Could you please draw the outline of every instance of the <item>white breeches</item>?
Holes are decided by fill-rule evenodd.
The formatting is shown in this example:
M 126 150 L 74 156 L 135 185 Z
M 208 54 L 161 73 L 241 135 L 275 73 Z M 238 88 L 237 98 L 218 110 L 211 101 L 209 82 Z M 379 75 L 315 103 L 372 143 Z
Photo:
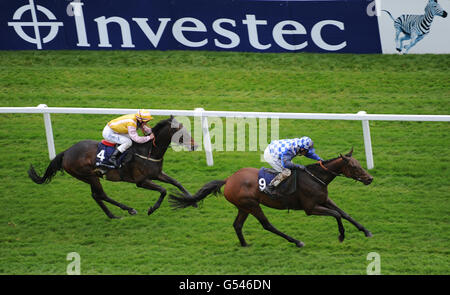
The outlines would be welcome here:
M 127 134 L 120 134 L 114 131 L 107 125 L 106 125 L 104 129 L 102 134 L 105 140 L 115 143 L 119 144 L 120 145 L 116 148 L 122 153 L 128 149 L 132 145 L 132 141 L 129 135 Z
M 270 154 L 269 147 L 266 147 L 265 151 L 264 152 L 264 157 L 265 161 L 271 165 L 276 171 L 281 172 L 283 169 L 281 162 L 281 160 L 275 158 Z

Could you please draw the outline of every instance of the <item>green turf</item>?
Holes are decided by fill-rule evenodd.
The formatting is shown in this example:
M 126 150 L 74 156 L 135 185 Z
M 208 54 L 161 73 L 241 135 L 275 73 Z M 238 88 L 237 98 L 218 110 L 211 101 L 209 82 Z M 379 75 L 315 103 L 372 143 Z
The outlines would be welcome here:
M 208 197 L 198 209 L 171 210 L 167 201 L 151 216 L 146 215 L 147 208 L 157 200 L 158 193 L 141 189 L 127 183 L 102 182 L 107 193 L 113 198 L 138 210 L 139 214 L 134 216 L 109 205 L 114 214 L 124 217 L 120 220 L 109 220 L 91 198 L 88 186 L 67 175 L 57 175 L 49 185 L 37 185 L 28 178 L 26 171 L 32 162 L 41 174 L 49 164 L 42 114 L 0 114 L 0 204 L 0 274 L 66 274 L 68 252 L 81 254 L 81 274 L 366 274 L 368 252 L 380 253 L 382 274 L 450 274 L 449 136 L 449 122 L 370 122 L 375 166 L 370 172 L 374 177 L 374 183 L 368 186 L 340 177 L 329 186 L 330 197 L 342 208 L 374 234 L 370 240 L 345 220 L 346 240 L 339 244 L 336 221 L 332 217 L 306 216 L 303 211 L 285 211 L 263 208 L 267 217 L 278 229 L 304 242 L 306 246 L 301 249 L 263 229 L 253 216 L 248 218 L 243 230 L 250 247 L 241 248 L 232 226 L 237 210 L 222 197 Z M 450 114 L 450 55 L 407 55 L 274 54 L 155 51 L 127 52 L 47 51 L 0 52 L 0 106 L 36 106 L 43 103 L 51 107 L 146 108 L 192 110 L 198 107 L 210 110 L 333 113 L 356 113 L 362 110 L 375 114 L 415 114 L 446 115 Z M 166 152 L 164 171 L 181 182 L 189 191 L 194 192 L 210 180 L 223 179 L 242 167 L 262 167 L 261 151 L 215 151 L 213 168 L 206 166 L 204 152 Z M 315 141 L 317 154 L 326 159 L 355 148 L 354 156 L 366 167 L 361 122 L 352 121 L 300 120 L 280 120 L 280 138 L 308 135 Z M 101 132 L 106 122 L 115 116 L 51 114 L 57 153 L 83 139 L 101 139 Z M 308 159 L 295 159 L 305 165 L 313 162 Z

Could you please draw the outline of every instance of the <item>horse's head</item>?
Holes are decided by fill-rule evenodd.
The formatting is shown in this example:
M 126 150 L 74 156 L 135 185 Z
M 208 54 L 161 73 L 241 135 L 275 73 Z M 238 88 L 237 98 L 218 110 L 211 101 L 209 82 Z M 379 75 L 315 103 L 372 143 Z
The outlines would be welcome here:
M 172 116 L 170 117 L 171 127 L 173 133 L 171 138 L 171 142 L 177 144 L 187 147 L 190 151 L 194 151 L 198 148 L 198 144 L 196 143 L 187 129 Z
M 193 139 L 190 134 L 183 125 L 176 120 L 172 115 L 169 118 L 161 121 L 156 124 L 152 129 L 155 136 L 155 140 L 157 144 L 160 143 L 167 146 L 171 143 L 182 145 L 188 147 L 192 151 L 196 150 L 198 146 Z
M 353 147 L 350 152 L 348 154 L 344 155 L 341 154 L 340 157 L 344 161 L 344 165 L 342 168 L 342 173 L 347 177 L 354 179 L 363 183 L 366 185 L 372 184 L 373 178 L 360 164 L 356 159 L 352 157 Z

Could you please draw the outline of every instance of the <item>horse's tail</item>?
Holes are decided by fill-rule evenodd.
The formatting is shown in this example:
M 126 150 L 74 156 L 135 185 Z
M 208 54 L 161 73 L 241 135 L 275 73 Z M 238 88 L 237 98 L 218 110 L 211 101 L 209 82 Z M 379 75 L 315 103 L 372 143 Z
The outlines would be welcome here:
M 195 206 L 197 202 L 202 200 L 211 194 L 216 195 L 220 193 L 220 189 L 226 182 L 226 180 L 214 180 L 207 183 L 202 188 L 198 190 L 196 194 L 190 197 L 188 197 L 177 192 L 169 195 L 169 201 L 174 209 L 178 209 L 185 208 L 191 206 Z
M 393 21 L 395 22 L 395 20 L 390 12 L 386 10 L 381 10 L 384 11 L 387 13 L 388 13 L 388 14 Z
M 31 164 L 28 173 L 29 177 L 36 183 L 38 184 L 49 183 L 58 171 L 60 171 L 63 169 L 62 164 L 63 157 L 65 152 L 61 152 L 63 153 L 58 154 L 50 163 L 42 177 L 39 176 L 32 165 Z

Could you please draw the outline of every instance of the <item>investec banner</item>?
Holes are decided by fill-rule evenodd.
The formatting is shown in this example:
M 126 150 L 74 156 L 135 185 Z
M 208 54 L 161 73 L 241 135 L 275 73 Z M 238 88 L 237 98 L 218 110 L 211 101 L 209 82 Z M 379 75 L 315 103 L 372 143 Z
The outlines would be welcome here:
M 430 28 L 430 23 L 423 24 L 429 31 L 425 33 L 405 32 L 404 28 L 417 26 L 421 24 L 412 24 L 411 17 L 402 24 L 395 20 L 402 14 L 419 14 L 417 7 L 422 7 L 422 12 L 437 0 L 283 0 L 86 0 L 0 0 L 0 50 L 33 49 L 41 50 L 76 49 L 99 50 L 103 49 L 158 50 L 205 50 L 228 51 L 283 52 L 318 52 L 367 53 L 396 52 L 441 53 L 450 52 L 449 39 L 449 22 L 442 17 L 436 16 L 434 27 L 447 26 L 442 36 L 438 28 Z M 441 40 L 441 43 L 430 42 L 432 38 Z M 425 35 L 427 39 L 416 45 Z M 407 48 L 409 41 L 412 45 Z
M 294 52 L 298 51 L 325 52 L 376 53 L 381 51 L 377 19 L 367 15 L 367 1 L 358 0 L 320 1 L 300 1 L 188 0 L 33 0 L 1 0 L 0 5 L 0 49 L 133 49 L 146 50 L 150 49 L 167 50 L 217 50 L 271 52 Z

